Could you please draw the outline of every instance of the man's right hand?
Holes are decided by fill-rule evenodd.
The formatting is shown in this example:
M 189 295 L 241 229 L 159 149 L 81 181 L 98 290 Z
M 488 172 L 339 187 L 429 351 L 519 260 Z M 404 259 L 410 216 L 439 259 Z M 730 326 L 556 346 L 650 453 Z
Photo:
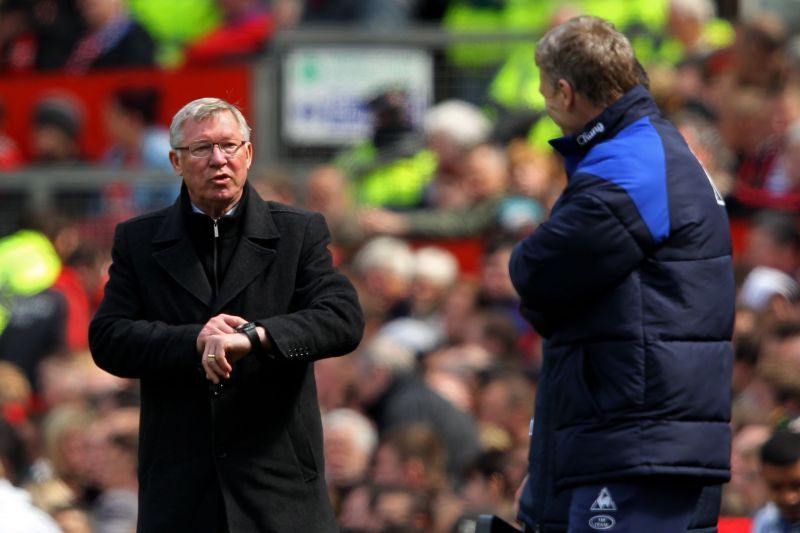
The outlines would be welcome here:
M 219 383 L 221 379 L 229 378 L 233 363 L 239 358 L 249 352 L 251 348 L 249 338 L 235 331 L 236 327 L 247 322 L 244 318 L 232 315 L 220 314 L 210 319 L 202 328 L 197 338 L 196 345 L 197 352 L 201 357 L 201 363 L 205 371 L 207 378 L 215 384 Z

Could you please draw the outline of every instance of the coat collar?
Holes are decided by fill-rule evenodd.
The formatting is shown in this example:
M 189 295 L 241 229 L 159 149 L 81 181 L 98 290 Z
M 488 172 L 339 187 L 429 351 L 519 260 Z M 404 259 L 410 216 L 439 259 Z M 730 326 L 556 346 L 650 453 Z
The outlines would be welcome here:
M 612 104 L 607 107 L 596 117 L 585 125 L 581 132 L 569 135 L 549 141 L 552 146 L 564 157 L 568 176 L 570 176 L 579 162 L 593 146 L 605 139 L 612 138 L 620 131 L 637 120 L 648 115 L 658 114 L 658 109 L 649 92 L 642 85 L 637 85 Z
M 274 258 L 276 252 L 275 243 L 280 236 L 267 203 L 246 183 L 243 199 L 244 207 L 241 238 L 235 250 L 218 295 L 215 299 L 212 289 L 196 251 L 188 235 L 182 212 L 182 200 L 180 196 L 173 205 L 168 208 L 164 220 L 152 241 L 155 249 L 154 259 L 177 283 L 211 309 L 212 314 L 216 314 L 251 282 L 256 276 L 267 268 Z M 184 184 L 181 191 L 182 196 L 186 193 Z

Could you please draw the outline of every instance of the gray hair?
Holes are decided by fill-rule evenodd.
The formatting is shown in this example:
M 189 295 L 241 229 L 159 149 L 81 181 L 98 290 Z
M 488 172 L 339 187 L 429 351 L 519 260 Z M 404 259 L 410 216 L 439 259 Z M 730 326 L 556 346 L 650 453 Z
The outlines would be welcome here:
M 375 450 L 378 442 L 378 434 L 370 419 L 355 410 L 347 408 L 337 408 L 324 414 L 322 419 L 323 431 L 328 432 L 340 428 L 345 429 L 352 439 L 352 442 L 361 450 L 369 454 Z
M 201 121 L 210 117 L 227 111 L 233 114 L 239 124 L 242 135 L 243 141 L 249 141 L 251 129 L 241 111 L 234 105 L 222 99 L 210 97 L 206 97 L 191 101 L 182 108 L 174 115 L 170 128 L 170 143 L 173 148 L 183 145 L 183 126 L 187 120 Z
M 353 260 L 354 266 L 358 272 L 362 274 L 371 270 L 382 268 L 407 281 L 412 279 L 414 272 L 414 255 L 406 241 L 390 236 L 379 236 L 371 239 L 358 251 Z
M 409 349 L 387 335 L 378 334 L 373 337 L 363 346 L 359 353 L 362 364 L 367 368 L 380 368 L 388 370 L 394 376 L 407 375 L 413 373 L 416 368 L 416 355 Z
M 477 106 L 462 100 L 447 100 L 432 107 L 426 111 L 424 119 L 424 130 L 426 135 L 443 134 L 447 135 L 462 147 L 471 147 L 486 140 L 491 130 L 491 124 L 489 120 Z
M 459 265 L 457 260 L 453 254 L 445 249 L 433 246 L 427 246 L 418 249 L 414 253 L 414 277 L 424 279 L 443 287 L 451 286 L 455 281 L 459 273 Z

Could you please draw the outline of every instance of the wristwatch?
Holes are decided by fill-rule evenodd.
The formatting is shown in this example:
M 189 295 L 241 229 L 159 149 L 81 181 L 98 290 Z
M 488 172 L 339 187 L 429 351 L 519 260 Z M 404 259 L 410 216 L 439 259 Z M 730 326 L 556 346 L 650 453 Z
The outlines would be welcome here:
M 243 333 L 247 336 L 251 343 L 251 352 L 258 354 L 263 352 L 264 350 L 254 322 L 247 322 L 235 328 L 235 332 Z

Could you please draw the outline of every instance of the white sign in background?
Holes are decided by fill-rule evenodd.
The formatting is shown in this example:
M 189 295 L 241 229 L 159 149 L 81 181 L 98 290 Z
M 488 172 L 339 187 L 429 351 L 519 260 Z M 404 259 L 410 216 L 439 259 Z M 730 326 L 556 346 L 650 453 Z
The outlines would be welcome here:
M 412 124 L 420 127 L 425 110 L 431 105 L 433 94 L 432 61 L 428 52 L 419 49 L 387 48 L 364 49 L 343 47 L 306 47 L 296 49 L 287 54 L 284 61 L 283 94 L 283 137 L 289 143 L 303 145 L 347 145 L 364 139 L 371 134 L 372 124 L 367 102 L 388 88 L 404 89 L 408 95 Z

